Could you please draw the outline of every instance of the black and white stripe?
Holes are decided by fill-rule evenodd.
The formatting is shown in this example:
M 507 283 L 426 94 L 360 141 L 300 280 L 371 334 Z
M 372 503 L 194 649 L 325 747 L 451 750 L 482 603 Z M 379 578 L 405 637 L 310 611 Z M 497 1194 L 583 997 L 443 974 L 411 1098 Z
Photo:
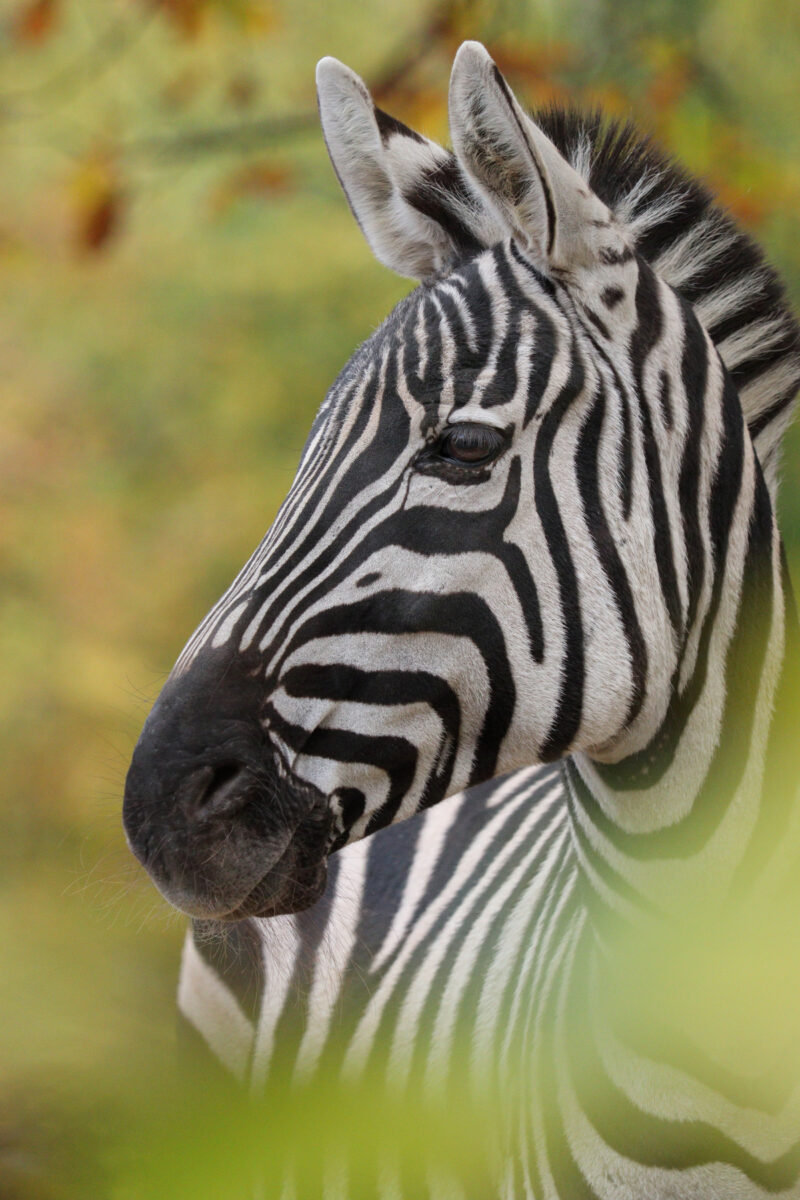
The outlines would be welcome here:
M 235 1073 L 262 1088 L 279 1068 L 308 1078 L 324 1063 L 349 1077 L 376 1067 L 395 1082 L 440 1088 L 467 1054 L 474 1089 L 516 1087 L 500 1125 L 499 1196 L 546 1198 L 800 1196 L 800 1071 L 755 1069 L 685 999 L 669 999 L 669 980 L 703 968 L 703 948 L 734 948 L 743 913 L 760 913 L 771 929 L 785 929 L 800 841 L 792 733 L 797 626 L 774 514 L 780 442 L 800 379 L 800 336 L 778 280 L 755 247 L 699 185 L 630 129 L 566 111 L 525 116 L 484 50 L 470 42 L 458 53 L 451 88 L 452 155 L 375 109 L 360 80 L 332 59 L 320 64 L 320 107 L 327 144 L 351 206 L 376 254 L 395 269 L 423 280 L 344 368 L 318 414 L 291 490 L 265 541 L 186 647 L 171 680 L 170 701 L 212 669 L 257 685 L 258 722 L 283 777 L 326 797 L 333 855 L 325 897 L 304 912 L 199 930 L 187 943 L 180 997 L 182 1012 Z

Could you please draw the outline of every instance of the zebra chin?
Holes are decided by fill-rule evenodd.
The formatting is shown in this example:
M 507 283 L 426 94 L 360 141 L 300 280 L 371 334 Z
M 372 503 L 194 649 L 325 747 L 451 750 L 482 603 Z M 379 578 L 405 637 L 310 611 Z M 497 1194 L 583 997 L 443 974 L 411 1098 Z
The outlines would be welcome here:
M 177 909 L 196 919 L 231 922 L 253 917 L 270 917 L 300 912 L 316 903 L 325 891 L 327 880 L 327 852 L 316 853 L 319 837 L 308 837 L 300 831 L 289 843 L 254 887 L 243 895 L 226 888 L 197 889 L 193 883 L 187 887 L 185 879 L 177 884 L 173 881 L 165 882 L 151 871 L 151 876 L 164 897 Z
M 146 722 L 136 747 L 126 781 L 123 820 L 130 848 L 170 904 L 196 918 L 228 921 L 298 912 L 314 904 L 326 889 L 328 856 L 333 842 L 333 820 L 327 796 L 283 767 L 258 721 L 258 707 L 240 686 L 227 689 L 204 672 L 169 680 Z M 223 712 L 209 713 L 208 696 L 223 697 Z

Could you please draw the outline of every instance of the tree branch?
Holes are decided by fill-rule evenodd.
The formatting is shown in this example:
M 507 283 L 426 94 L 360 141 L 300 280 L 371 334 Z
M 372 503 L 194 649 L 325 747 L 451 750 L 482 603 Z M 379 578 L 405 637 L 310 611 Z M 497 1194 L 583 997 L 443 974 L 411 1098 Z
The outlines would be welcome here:
M 122 144 L 120 148 L 125 155 L 133 157 L 190 158 L 211 151 L 243 152 L 263 144 L 288 140 L 318 128 L 318 114 L 315 108 L 293 114 L 289 113 L 195 129 L 172 135 L 153 135 L 135 139 Z M 379 101 L 389 98 L 409 72 L 419 66 L 448 32 L 458 9 L 467 13 L 475 7 L 476 0 L 440 0 L 424 25 L 399 48 L 395 48 L 372 80 L 367 81 L 372 95 Z

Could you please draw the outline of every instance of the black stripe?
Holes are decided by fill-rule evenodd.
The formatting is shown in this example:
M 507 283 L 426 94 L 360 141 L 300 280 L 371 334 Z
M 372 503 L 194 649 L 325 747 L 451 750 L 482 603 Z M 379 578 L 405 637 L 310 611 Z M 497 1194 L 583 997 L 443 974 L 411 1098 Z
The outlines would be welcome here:
M 687 425 L 682 454 L 678 485 L 679 509 L 682 518 L 686 564 L 685 576 L 688 595 L 684 627 L 687 631 L 693 626 L 705 575 L 705 556 L 701 533 L 700 495 L 701 455 L 707 405 L 708 369 L 709 348 L 702 330 L 693 313 L 685 306 L 682 311 L 683 323 L 683 352 L 681 364 L 681 379 L 686 405 Z
M 423 171 L 413 185 L 403 192 L 404 199 L 414 208 L 425 216 L 434 221 L 448 234 L 458 253 L 462 255 L 475 254 L 483 250 L 483 245 L 474 232 L 465 222 L 461 212 L 475 208 L 475 201 L 466 188 L 454 155 L 450 154 L 438 166 Z
M 563 617 L 564 645 L 559 695 L 552 724 L 539 753 L 541 761 L 551 761 L 562 756 L 575 738 L 581 722 L 585 681 L 584 664 L 584 634 L 576 572 L 550 475 L 549 461 L 553 443 L 566 411 L 581 393 L 585 385 L 585 374 L 574 341 L 572 345 L 570 376 L 557 398 L 542 420 L 534 452 L 534 490 L 535 502 L 557 578 L 559 591 L 559 608 Z
M 516 691 L 501 624 L 486 602 L 474 593 L 455 592 L 448 595 L 392 589 L 351 603 L 333 606 L 306 619 L 285 645 L 283 657 L 287 657 L 297 648 L 319 637 L 332 637 L 345 632 L 397 634 L 427 632 L 461 636 L 471 640 L 486 664 L 489 683 L 489 696 L 481 730 L 478 736 L 469 783 L 481 782 L 494 776 L 500 747 L 509 727 L 516 698 Z M 337 743 L 335 758 L 344 752 L 343 744 Z M 352 761 L 374 761 L 372 756 L 366 759 L 354 757 Z M 295 745 L 302 734 L 296 731 L 293 735 Z
M 599 461 L 605 416 L 605 391 L 601 380 L 595 402 L 583 426 L 576 451 L 576 475 L 583 505 L 584 516 L 599 560 L 614 597 L 622 631 L 626 638 L 631 676 L 631 695 L 624 723 L 627 727 L 637 718 L 645 697 L 648 657 L 646 644 L 641 629 L 631 588 L 614 539 L 604 513 L 599 484 Z
M 669 375 L 667 371 L 662 369 L 659 375 L 659 403 L 661 410 L 663 422 L 667 430 L 672 430 L 674 421 L 671 398 L 671 384 Z

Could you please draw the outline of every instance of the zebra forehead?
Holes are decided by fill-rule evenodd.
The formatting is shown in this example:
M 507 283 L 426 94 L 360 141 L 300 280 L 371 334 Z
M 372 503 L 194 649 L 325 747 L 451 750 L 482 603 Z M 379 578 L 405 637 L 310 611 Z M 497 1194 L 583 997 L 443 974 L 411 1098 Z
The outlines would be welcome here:
M 536 343 L 537 357 L 546 361 L 552 338 L 536 338 L 538 326 L 550 331 L 554 317 L 569 320 L 552 284 L 507 241 L 461 259 L 446 276 L 418 286 L 397 304 L 375 332 L 357 349 L 332 386 L 318 414 L 338 426 L 357 405 L 374 403 L 377 394 L 386 401 L 399 389 L 414 402 L 431 411 L 444 406 L 461 408 L 468 404 L 491 405 L 509 400 L 516 388 L 509 389 L 509 368 Z

